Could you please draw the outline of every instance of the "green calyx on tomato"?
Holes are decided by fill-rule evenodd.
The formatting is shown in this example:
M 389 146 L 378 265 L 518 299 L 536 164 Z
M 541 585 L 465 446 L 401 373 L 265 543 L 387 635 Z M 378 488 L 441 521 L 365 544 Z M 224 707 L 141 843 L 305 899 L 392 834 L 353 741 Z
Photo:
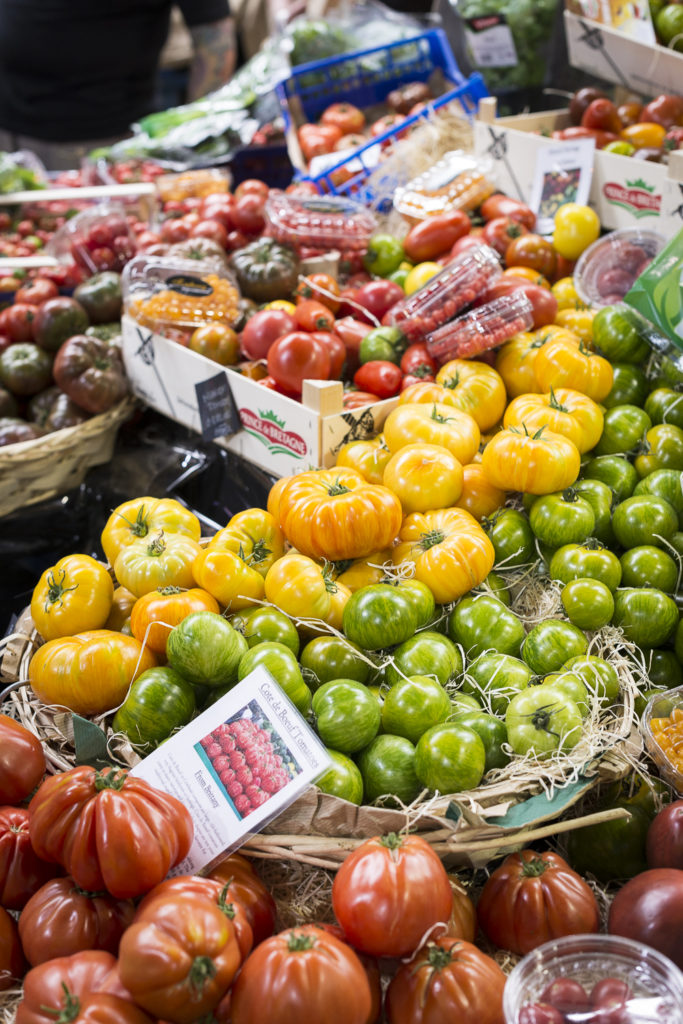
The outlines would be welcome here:
M 507 709 L 505 719 L 509 743 L 514 753 L 522 755 L 532 753 L 539 757 L 547 756 L 557 751 L 570 751 L 580 740 L 582 733 L 582 715 L 575 702 L 563 692 L 551 685 L 529 687 L 512 699 Z
M 595 525 L 595 515 L 591 504 L 571 487 L 563 491 L 538 497 L 531 507 L 529 519 L 532 530 L 539 540 L 553 549 L 569 543 L 579 543 L 591 535 Z

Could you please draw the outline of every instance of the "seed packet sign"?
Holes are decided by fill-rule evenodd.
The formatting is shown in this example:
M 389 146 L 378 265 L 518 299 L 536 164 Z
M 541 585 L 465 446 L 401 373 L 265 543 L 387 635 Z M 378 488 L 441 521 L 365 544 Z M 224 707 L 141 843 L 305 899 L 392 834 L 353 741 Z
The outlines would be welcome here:
M 239 847 L 251 834 L 256 833 L 299 797 L 306 788 L 328 769 L 332 762 L 326 749 L 267 670 L 259 666 L 226 694 L 132 769 L 131 773 L 179 799 L 191 813 L 195 831 L 193 844 L 186 858 L 170 874 L 196 873 Z

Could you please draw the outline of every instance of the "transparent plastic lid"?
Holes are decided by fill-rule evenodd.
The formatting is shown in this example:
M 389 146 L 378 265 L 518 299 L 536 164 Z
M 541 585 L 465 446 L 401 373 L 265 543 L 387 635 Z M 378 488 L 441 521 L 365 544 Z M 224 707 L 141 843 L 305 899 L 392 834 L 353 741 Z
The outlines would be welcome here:
M 168 255 L 147 255 L 139 255 L 128 263 L 122 275 L 122 287 L 125 311 L 140 323 L 154 330 L 159 326 L 193 327 L 208 323 L 219 323 L 231 326 L 239 320 L 238 304 L 240 293 L 233 277 L 227 269 L 213 261 L 188 260 Z
M 646 748 L 657 766 L 660 776 L 674 788 L 679 795 L 683 795 L 683 687 L 678 687 L 655 695 L 649 700 L 642 717 L 641 726 Z
M 609 233 L 598 239 L 582 253 L 575 267 L 573 276 L 578 295 L 583 301 L 592 305 L 605 306 L 620 302 L 646 267 L 666 244 L 666 239 L 655 232 L 640 228 L 623 228 Z
M 54 256 L 62 262 L 75 263 L 90 274 L 105 271 L 121 271 L 135 253 L 135 237 L 131 230 L 125 206 L 117 202 L 107 200 L 80 212 L 65 222 L 54 235 L 45 248 L 47 254 Z
M 323 252 L 332 250 L 366 252 L 370 236 L 377 230 L 378 224 L 371 212 L 360 204 L 341 196 L 319 197 L 304 197 L 287 194 L 279 190 L 271 190 L 265 205 L 265 213 L 267 224 L 267 234 L 282 243 L 291 245 L 297 249 L 317 249 Z
M 470 358 L 502 344 L 518 333 L 529 330 L 533 325 L 533 307 L 525 293 L 520 291 L 494 300 L 445 324 L 427 336 L 426 345 L 430 355 L 442 363 L 454 358 Z
M 478 206 L 495 191 L 495 186 L 490 177 L 493 168 L 492 161 L 487 158 L 475 157 L 459 149 L 447 153 L 426 171 L 412 179 L 404 186 L 400 186 L 395 190 L 393 203 L 396 210 L 406 217 L 419 220 L 431 215 L 454 209 L 470 210 Z

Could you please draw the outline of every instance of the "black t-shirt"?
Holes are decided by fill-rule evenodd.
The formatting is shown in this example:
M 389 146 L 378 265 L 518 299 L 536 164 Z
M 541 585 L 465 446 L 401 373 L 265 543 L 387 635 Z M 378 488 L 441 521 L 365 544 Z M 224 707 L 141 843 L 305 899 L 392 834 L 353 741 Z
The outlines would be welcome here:
M 0 0 L 0 128 L 45 141 L 76 142 L 124 134 L 133 121 L 151 110 L 157 61 L 167 36 L 172 0 Z M 229 15 L 228 0 L 177 0 L 188 27 L 211 23 Z

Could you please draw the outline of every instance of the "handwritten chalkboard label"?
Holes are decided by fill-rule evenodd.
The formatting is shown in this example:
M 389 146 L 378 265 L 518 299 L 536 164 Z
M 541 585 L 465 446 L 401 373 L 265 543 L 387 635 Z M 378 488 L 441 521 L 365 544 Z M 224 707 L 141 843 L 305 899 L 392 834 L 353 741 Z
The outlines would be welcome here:
M 202 437 L 209 440 L 234 434 L 239 430 L 241 425 L 239 416 L 226 374 L 224 370 L 213 377 L 195 384 L 196 393 L 201 424 Z

